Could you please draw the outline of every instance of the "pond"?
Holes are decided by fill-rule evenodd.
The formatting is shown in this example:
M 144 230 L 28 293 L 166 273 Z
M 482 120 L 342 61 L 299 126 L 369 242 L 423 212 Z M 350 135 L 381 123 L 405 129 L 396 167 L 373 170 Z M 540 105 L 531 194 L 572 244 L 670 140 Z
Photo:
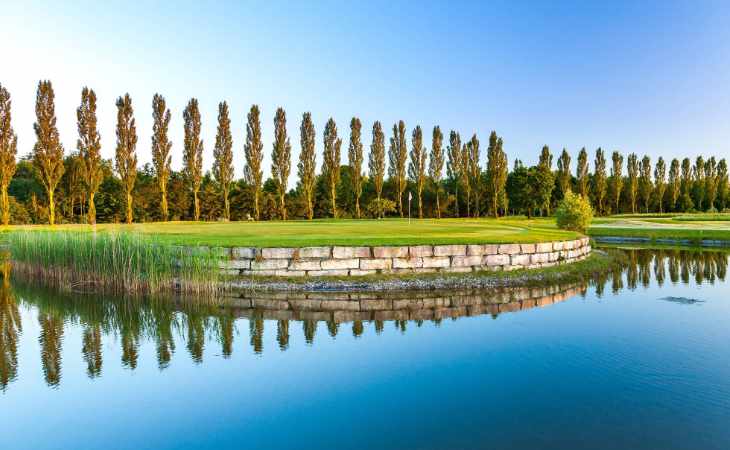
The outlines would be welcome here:
M 129 300 L 57 293 L 6 280 L 0 291 L 0 420 L 5 424 L 1 449 L 293 448 L 384 449 L 503 448 L 591 448 L 730 449 L 730 282 L 727 278 L 728 252 L 669 249 L 663 250 L 628 250 L 625 265 L 588 283 L 527 289 L 460 292 L 418 292 L 368 300 L 374 307 L 365 311 L 344 299 L 341 308 L 331 308 L 335 293 L 311 297 L 308 308 L 295 296 L 250 294 L 251 300 L 227 305 L 178 300 Z

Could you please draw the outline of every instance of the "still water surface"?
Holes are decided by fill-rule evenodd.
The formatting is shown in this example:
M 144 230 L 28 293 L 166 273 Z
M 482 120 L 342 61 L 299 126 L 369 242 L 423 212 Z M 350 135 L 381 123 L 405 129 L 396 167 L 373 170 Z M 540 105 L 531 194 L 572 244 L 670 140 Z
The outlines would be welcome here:
M 301 311 L 295 298 L 258 298 L 257 309 L 151 300 L 135 301 L 55 293 L 17 283 L 0 289 L 0 412 L 2 449 L 293 448 L 434 448 L 591 448 L 730 449 L 730 280 L 726 280 L 728 253 L 708 251 L 631 251 L 626 266 L 588 284 L 492 292 L 414 293 L 388 300 L 377 312 L 356 310 L 348 306 L 333 312 L 325 294 L 321 308 Z

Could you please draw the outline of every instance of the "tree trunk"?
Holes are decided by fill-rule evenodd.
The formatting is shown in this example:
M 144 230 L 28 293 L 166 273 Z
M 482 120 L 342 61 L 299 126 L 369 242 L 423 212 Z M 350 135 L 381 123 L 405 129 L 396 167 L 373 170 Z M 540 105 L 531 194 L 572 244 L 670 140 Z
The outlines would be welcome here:
M 127 224 L 131 224 L 133 220 L 133 212 L 132 205 L 133 199 L 130 191 L 128 191 L 126 197 L 126 222 Z
M 8 187 L 7 185 L 3 185 L 0 187 L 1 191 L 2 215 L 2 219 L 3 225 L 8 225 L 10 218 L 10 209 L 8 193 L 7 191 Z
M 495 193 L 493 200 L 492 201 L 492 205 L 494 218 L 498 218 L 498 206 L 497 197 Z
M 378 206 L 376 207 L 378 208 L 377 212 L 378 216 L 377 218 L 382 218 L 383 216 L 381 200 L 381 192 L 378 192 L 377 195 Z
M 230 221 L 230 209 L 229 194 L 228 189 L 224 189 L 224 218 L 228 221 Z
M 166 191 L 166 187 L 165 187 L 161 189 L 161 203 L 162 219 L 163 221 L 167 221 L 169 216 L 168 211 L 168 205 Z
M 54 199 L 53 190 L 48 189 L 49 211 L 49 225 L 54 225 L 55 223 L 55 210 Z
M 259 199 L 259 190 L 255 188 L 254 193 L 254 211 L 255 219 L 256 221 L 260 220 Z
M 89 195 L 89 201 L 88 218 L 89 222 L 92 226 L 96 224 L 96 210 L 94 198 L 95 196 L 95 192 L 90 192 Z
M 467 214 L 467 218 L 470 217 L 471 217 L 470 202 L 470 191 L 467 191 L 467 197 L 466 195 L 467 201 L 466 199 Z
M 398 189 L 399 190 L 398 195 L 398 208 L 401 219 L 402 218 L 404 217 L 402 203 L 402 192 L 400 189 L 400 185 Z
M 282 218 L 282 220 L 286 221 L 287 219 L 287 214 L 285 202 L 285 194 L 280 194 L 280 214 Z
M 439 197 L 439 190 L 437 187 L 436 194 L 436 198 L 437 214 L 437 218 L 440 219 L 441 219 L 441 213 Z
M 332 187 L 331 185 L 331 190 L 332 214 L 333 218 L 337 218 L 336 201 L 336 187 L 334 184 Z
M 421 219 L 423 218 L 422 207 L 422 192 L 419 188 L 418 195 L 418 209 L 419 219 Z
M 308 220 L 312 220 L 313 218 L 313 206 L 312 195 L 311 193 L 307 193 L 307 212 Z
M 356 195 L 355 202 L 355 206 L 357 220 L 361 218 L 360 204 L 359 201 L 359 196 Z
M 197 190 L 193 190 L 194 202 L 194 219 L 195 221 L 199 221 L 200 213 L 200 208 L 198 196 L 198 192 Z

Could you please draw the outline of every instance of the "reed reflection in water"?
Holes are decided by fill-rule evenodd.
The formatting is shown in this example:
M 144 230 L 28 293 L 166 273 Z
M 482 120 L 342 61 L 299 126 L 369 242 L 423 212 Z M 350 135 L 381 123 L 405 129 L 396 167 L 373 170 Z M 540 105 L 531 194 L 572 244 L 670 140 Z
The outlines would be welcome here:
M 9 264 L 2 265 L 3 276 L 0 291 L 0 390 L 7 390 L 21 373 L 18 364 L 18 342 L 23 330 L 21 309 L 31 310 L 39 325 L 40 364 L 46 385 L 55 388 L 61 386 L 63 375 L 63 346 L 79 344 L 87 378 L 94 379 L 103 376 L 105 368 L 114 362 L 105 361 L 105 345 L 119 346 L 120 366 L 133 371 L 147 361 L 140 361 L 140 345 L 154 344 L 157 368 L 162 371 L 170 367 L 180 347 L 195 364 L 203 364 L 207 353 L 229 359 L 245 340 L 239 337 L 247 332 L 249 350 L 259 355 L 266 351 L 285 351 L 291 347 L 293 335 L 301 336 L 305 345 L 315 345 L 320 339 L 333 339 L 343 332 L 359 338 L 372 328 L 372 335 L 380 335 L 388 325 L 404 333 L 427 322 L 439 326 L 442 320 L 490 314 L 495 319 L 502 314 L 551 305 L 584 294 L 591 286 L 600 298 L 608 287 L 612 293 L 656 283 L 659 287 L 667 283 L 712 283 L 725 280 L 729 256 L 723 252 L 669 249 L 665 250 L 625 250 L 626 262 L 586 283 L 533 288 L 438 292 L 404 292 L 385 295 L 356 293 L 311 293 L 307 294 L 249 293 L 219 303 L 161 299 L 126 299 L 85 295 L 62 294 L 17 283 L 11 285 Z M 80 343 L 66 339 L 69 329 L 78 330 L 81 336 Z M 271 327 L 275 342 L 266 342 L 267 327 Z

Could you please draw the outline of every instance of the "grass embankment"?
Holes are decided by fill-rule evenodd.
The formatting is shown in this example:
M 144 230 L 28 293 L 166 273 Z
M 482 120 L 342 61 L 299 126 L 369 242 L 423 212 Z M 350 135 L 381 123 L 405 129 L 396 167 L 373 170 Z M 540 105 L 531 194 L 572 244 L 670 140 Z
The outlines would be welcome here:
M 295 247 L 329 245 L 369 245 L 471 244 L 510 243 L 532 243 L 556 240 L 569 240 L 578 237 L 577 233 L 557 229 L 553 219 L 533 219 L 515 218 L 485 219 L 434 219 L 412 220 L 410 224 L 407 219 L 363 220 L 340 219 L 336 220 L 243 222 L 173 222 L 124 225 L 120 224 L 100 224 L 96 226 L 96 231 L 131 232 L 152 236 L 160 244 L 217 246 L 227 247 L 242 246 L 265 247 Z M 57 225 L 52 230 L 61 231 L 91 232 L 95 229 L 86 225 Z M 14 226 L 7 229 L 11 232 L 21 230 L 48 230 L 49 226 Z
M 65 289 L 96 290 L 104 292 L 133 293 L 152 293 L 164 291 L 177 291 L 191 293 L 209 293 L 218 289 L 219 259 L 214 253 L 203 249 L 178 247 L 158 242 L 154 237 L 131 233 L 82 233 L 66 231 L 21 231 L 7 234 L 7 240 L 14 271 L 30 278 Z
M 596 219 L 588 231 L 588 236 L 595 237 L 642 238 L 652 240 L 666 240 L 687 241 L 699 244 L 704 240 L 723 241 L 730 241 L 730 214 L 683 214 L 681 215 L 668 215 L 659 217 L 655 215 L 646 215 L 616 216 Z

